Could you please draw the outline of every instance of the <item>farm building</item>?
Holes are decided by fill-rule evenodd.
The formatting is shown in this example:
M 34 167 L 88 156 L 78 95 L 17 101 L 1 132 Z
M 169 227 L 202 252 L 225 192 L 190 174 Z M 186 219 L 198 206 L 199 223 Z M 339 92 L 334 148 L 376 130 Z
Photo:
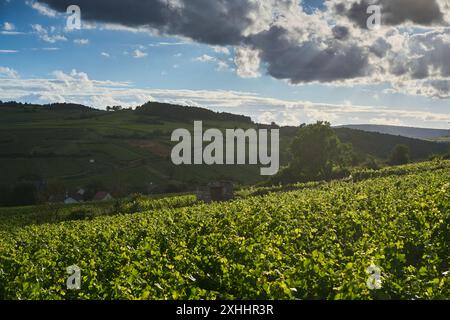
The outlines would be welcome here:
M 197 190 L 197 199 L 206 203 L 225 201 L 234 199 L 234 191 L 232 182 L 220 181 L 222 182 L 212 182 L 205 186 L 199 187 Z
M 114 198 L 107 192 L 101 191 L 96 193 L 93 199 L 93 201 L 104 201 L 113 200 Z
M 80 203 L 84 201 L 83 196 L 77 193 L 70 195 L 68 194 L 70 193 L 66 193 L 66 195 L 64 201 L 65 204 L 73 204 Z

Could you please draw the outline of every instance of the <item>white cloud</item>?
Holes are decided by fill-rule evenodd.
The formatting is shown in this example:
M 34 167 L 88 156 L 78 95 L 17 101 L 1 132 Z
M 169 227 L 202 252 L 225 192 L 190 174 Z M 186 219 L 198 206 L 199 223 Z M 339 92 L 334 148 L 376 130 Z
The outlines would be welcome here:
M 240 47 L 236 49 L 235 63 L 237 67 L 237 73 L 240 77 L 245 78 L 256 78 L 260 76 L 259 70 L 260 66 L 260 60 L 258 52 L 249 48 Z
M 214 57 L 210 56 L 206 54 L 203 55 L 195 58 L 194 57 L 194 61 L 201 62 L 214 62 L 218 60 Z
M 17 50 L 12 50 L 4 49 L 0 49 L 0 53 L 16 53 L 19 51 Z
M 8 78 L 17 79 L 19 78 L 19 75 L 17 71 L 13 69 L 6 67 L 4 67 L 0 66 L 0 77 L 4 77 Z
M 348 104 L 334 104 L 314 103 L 306 101 L 294 101 L 264 97 L 255 93 L 219 90 L 181 90 L 147 89 L 137 88 L 126 82 L 101 81 L 90 79 L 86 73 L 73 70 L 69 73 L 54 71 L 50 79 L 22 79 L 10 77 L 0 79 L 0 100 L 16 100 L 25 102 L 46 103 L 58 101 L 65 102 L 79 103 L 99 108 L 104 108 L 108 105 L 121 105 L 125 107 L 140 105 L 148 101 L 156 101 L 186 105 L 207 107 L 215 111 L 225 111 L 248 115 L 259 122 L 270 122 L 274 121 L 282 125 L 295 125 L 323 120 L 331 121 L 333 125 L 348 124 L 374 123 L 393 123 L 406 125 L 426 127 L 447 128 L 450 120 L 450 110 L 446 113 L 431 112 L 426 110 L 404 110 L 379 106 L 359 106 Z M 3 71 L 9 73 L 14 76 L 13 71 Z
M 135 49 L 133 53 L 133 57 L 138 59 L 143 58 L 149 55 L 147 54 L 149 53 L 144 52 L 139 49 Z
M 32 27 L 33 31 L 37 34 L 40 39 L 46 42 L 51 43 L 55 43 L 59 41 L 67 41 L 67 39 L 64 35 L 55 34 L 55 30 L 56 31 L 54 27 L 51 27 L 49 31 L 46 28 L 39 24 L 33 24 Z
M 5 31 L 1 30 L 0 33 L 2 35 L 9 35 L 13 36 L 14 35 L 20 35 L 24 34 L 23 32 L 11 31 Z
M 89 44 L 89 40 L 87 39 L 75 39 L 73 42 L 76 44 L 81 45 L 85 45 Z
M 192 60 L 196 62 L 207 63 L 215 63 L 216 65 L 216 71 L 227 71 L 231 70 L 231 69 L 228 63 L 225 61 L 209 55 L 205 54 L 203 55 L 195 58 Z
M 110 57 L 110 54 L 106 52 L 101 52 L 101 56 L 108 58 Z
M 223 61 L 218 61 L 217 64 L 216 70 L 219 71 L 230 71 L 233 69 L 231 69 L 229 64 L 227 62 Z
M 212 48 L 216 54 L 217 53 L 226 55 L 230 55 L 231 54 L 229 49 L 226 47 L 216 46 L 212 46 Z
M 6 31 L 14 31 L 15 29 L 15 28 L 14 24 L 13 24 L 9 22 L 4 22 L 3 26 L 3 30 Z
M 33 48 L 30 50 L 37 51 L 41 50 L 44 51 L 57 51 L 61 49 L 57 47 L 43 47 L 41 48 Z
M 149 44 L 149 47 L 158 47 L 175 46 L 180 46 L 189 45 L 193 43 L 189 41 L 183 41 L 181 42 L 161 42 L 153 43 Z
M 25 34 L 22 32 L 18 32 L 13 24 L 9 22 L 4 22 L 2 28 L 1 26 L 0 34 L 3 35 L 18 35 Z
M 42 4 L 38 2 L 32 1 L 26 1 L 27 5 L 31 6 L 31 7 L 37 11 L 42 15 L 49 17 L 55 17 L 59 14 L 57 12 Z

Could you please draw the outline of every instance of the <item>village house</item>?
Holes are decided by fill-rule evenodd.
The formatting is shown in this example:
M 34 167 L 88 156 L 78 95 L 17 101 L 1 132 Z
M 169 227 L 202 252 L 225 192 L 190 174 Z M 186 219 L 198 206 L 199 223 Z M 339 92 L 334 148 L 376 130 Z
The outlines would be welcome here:
M 80 203 L 84 202 L 84 200 L 83 196 L 77 193 L 70 195 L 68 194 L 70 193 L 66 193 L 66 195 L 64 201 L 65 204 L 73 204 Z
M 115 199 L 111 196 L 111 194 L 110 193 L 103 191 L 99 191 L 101 192 L 97 192 L 92 200 L 95 201 L 106 201 Z

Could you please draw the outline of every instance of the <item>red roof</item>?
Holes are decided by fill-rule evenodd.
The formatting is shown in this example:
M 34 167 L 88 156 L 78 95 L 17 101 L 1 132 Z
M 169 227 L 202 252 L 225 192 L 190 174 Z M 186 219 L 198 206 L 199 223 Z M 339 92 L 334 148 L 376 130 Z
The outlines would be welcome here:
M 108 192 L 100 191 L 101 192 L 97 192 L 94 197 L 93 200 L 96 201 L 104 200 L 109 194 Z

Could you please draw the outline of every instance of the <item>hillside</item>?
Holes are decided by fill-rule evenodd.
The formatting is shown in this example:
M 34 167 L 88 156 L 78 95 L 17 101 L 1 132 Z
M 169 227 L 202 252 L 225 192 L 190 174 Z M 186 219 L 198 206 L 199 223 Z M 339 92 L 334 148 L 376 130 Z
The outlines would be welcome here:
M 341 140 L 352 144 L 355 150 L 356 150 L 363 154 L 367 154 L 380 159 L 386 159 L 394 147 L 399 144 L 407 145 L 411 151 L 411 160 L 424 160 L 434 154 L 440 154 L 444 153 L 450 149 L 450 144 L 438 143 L 417 139 L 373 132 L 367 132 L 359 130 L 344 128 L 336 128 L 335 130 L 338 136 Z
M 188 184 L 208 181 L 212 179 L 227 178 L 253 183 L 259 179 L 258 168 L 242 166 L 238 167 L 209 167 L 205 168 L 191 167 L 180 168 L 172 165 L 169 158 L 172 145 L 170 138 L 172 131 L 178 128 L 192 128 L 194 115 L 199 114 L 204 121 L 205 127 L 227 128 L 232 121 L 233 126 L 247 128 L 254 125 L 248 117 L 214 112 L 201 108 L 190 109 L 173 105 L 173 113 L 167 113 L 161 104 L 146 105 L 141 109 L 109 112 L 69 105 L 49 105 L 43 106 L 15 104 L 2 104 L 0 108 L 0 162 L 2 173 L 2 183 L 7 185 L 22 181 L 33 181 L 40 178 L 60 180 L 72 187 L 97 184 L 99 188 L 111 189 L 111 185 L 115 185 L 113 192 L 120 192 L 122 188 L 130 192 L 147 192 L 149 188 L 162 187 L 154 192 L 165 192 L 170 183 L 175 192 L 180 183 Z M 181 113 L 180 108 L 189 112 Z
M 430 140 L 435 140 L 446 137 L 450 137 L 450 130 L 422 128 L 406 127 L 399 126 L 377 125 L 346 125 L 341 127 L 352 129 L 360 130 L 368 132 L 373 132 L 392 135 L 396 136 L 400 136 L 417 139 Z
M 79 105 L 64 104 L 40 105 L 28 105 L 17 103 L 0 103 L 0 167 L 2 179 L 0 183 L 0 188 L 7 187 L 23 182 L 39 184 L 43 182 L 58 185 L 61 189 L 82 187 L 108 191 L 118 195 L 127 195 L 134 192 L 145 193 L 159 193 L 183 191 L 195 189 L 198 184 L 220 179 L 232 180 L 242 184 L 252 184 L 262 181 L 259 171 L 259 166 L 188 166 L 178 167 L 171 164 L 170 157 L 171 146 L 170 136 L 174 129 L 182 128 L 192 129 L 194 120 L 203 120 L 205 128 L 212 127 L 221 129 L 261 127 L 248 117 L 225 113 L 218 113 L 202 108 L 185 107 L 156 103 L 149 103 L 135 110 L 123 110 L 111 112 L 102 111 Z M 363 159 L 367 154 L 384 160 L 396 144 L 406 144 L 410 146 L 413 160 L 426 159 L 430 154 L 446 152 L 449 145 L 347 129 L 335 129 L 343 142 L 350 142 Z M 286 164 L 289 159 L 288 147 L 290 139 L 298 132 L 296 127 L 281 128 L 281 163 Z

